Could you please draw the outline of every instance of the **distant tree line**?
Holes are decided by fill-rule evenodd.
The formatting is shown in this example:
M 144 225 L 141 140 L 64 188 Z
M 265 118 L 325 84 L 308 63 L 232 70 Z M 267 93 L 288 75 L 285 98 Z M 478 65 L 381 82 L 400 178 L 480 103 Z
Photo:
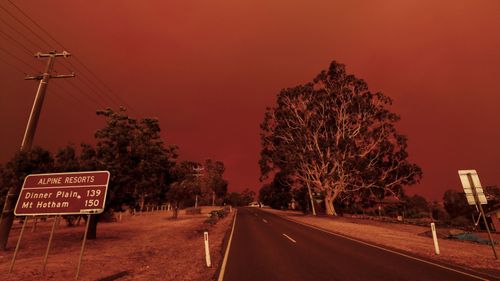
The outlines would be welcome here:
M 239 192 L 232 192 L 228 193 L 225 199 L 224 203 L 229 205 L 236 206 L 247 206 L 252 202 L 255 200 L 256 194 L 253 190 L 246 188 L 241 193 Z
M 403 193 L 397 198 L 387 198 L 380 200 L 364 200 L 359 202 L 341 201 L 336 202 L 335 207 L 338 213 L 359 214 L 375 216 L 384 216 L 395 217 L 400 216 L 404 219 L 427 219 L 451 226 L 472 228 L 476 227 L 475 223 L 483 224 L 478 219 L 479 212 L 475 207 L 468 204 L 466 197 L 463 191 L 457 191 L 453 189 L 449 189 L 443 193 L 441 201 L 429 201 L 424 197 L 417 194 L 410 196 Z M 291 207 L 293 201 L 296 209 L 307 213 L 311 212 L 310 202 L 308 197 L 307 188 L 291 189 L 289 184 L 281 180 L 275 180 L 280 177 L 277 173 L 277 177 L 269 184 L 263 185 L 259 192 L 259 198 L 264 204 L 276 209 L 287 209 Z M 483 189 L 488 200 L 488 204 L 484 206 L 486 212 L 500 207 L 500 187 L 496 186 L 488 186 Z M 314 194 L 314 202 L 316 205 L 316 209 L 321 211 L 325 209 L 322 197 L 318 194 Z
M 160 135 L 160 125 L 158 119 L 148 118 L 135 119 L 128 116 L 125 109 L 121 108 L 117 111 L 110 109 L 97 111 L 97 115 L 104 118 L 106 125 L 95 133 L 96 144 L 92 145 L 83 143 L 77 147 L 71 144 L 59 149 L 54 153 L 38 146 L 27 152 L 18 152 L 6 163 L 0 166 L 0 203 L 2 208 L 9 187 L 14 185 L 21 186 L 27 175 L 37 173 L 46 173 L 103 170 L 108 170 L 111 176 L 106 201 L 106 212 L 120 212 L 126 209 L 135 210 L 142 210 L 148 205 L 157 205 L 169 202 L 175 210 L 192 205 L 197 197 L 200 204 L 222 204 L 226 198 L 228 184 L 223 175 L 225 170 L 223 162 L 207 159 L 203 164 L 191 161 L 178 161 L 178 147 L 164 142 Z M 95 238 L 97 223 L 100 216 L 92 215 L 89 232 L 89 238 Z

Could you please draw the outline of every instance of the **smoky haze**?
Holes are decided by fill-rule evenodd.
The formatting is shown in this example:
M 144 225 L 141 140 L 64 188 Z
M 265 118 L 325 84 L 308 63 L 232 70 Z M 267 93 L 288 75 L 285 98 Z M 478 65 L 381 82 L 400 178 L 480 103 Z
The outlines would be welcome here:
M 497 82 L 500 75 L 500 1 L 352 1 L 348 3 L 337 1 L 139 1 L 43 1 L 15 1 L 17 5 L 47 30 L 105 82 L 131 109 L 131 116 L 159 118 L 164 139 L 179 146 L 181 159 L 203 160 L 209 158 L 224 161 L 230 190 L 240 191 L 247 187 L 256 190 L 260 187 L 258 161 L 260 152 L 259 127 L 266 107 L 274 104 L 276 95 L 281 89 L 310 81 L 334 59 L 346 65 L 348 72 L 366 80 L 372 91 L 380 91 L 394 99 L 393 110 L 403 117 L 398 128 L 408 137 L 411 160 L 423 168 L 423 182 L 407 190 L 440 200 L 445 189 L 461 189 L 457 169 L 477 169 L 483 185 L 500 184 L 499 168 L 500 110 L 500 86 Z M 77 72 L 72 82 L 53 79 L 50 83 L 34 144 L 54 150 L 68 143 L 93 142 L 93 133 L 104 124 L 95 114 L 95 109 L 116 105 L 94 92 L 88 91 Z M 19 148 L 37 85 L 34 81 L 24 81 L 24 74 L 35 74 L 33 70 L 0 50 L 1 93 L 0 98 L 0 162 L 6 162 Z M 0 46 L 41 71 L 46 61 L 31 56 L 1 35 Z M 50 47 L 60 49 L 56 44 L 47 46 L 0 9 L 0 16 L 46 50 L 26 43 L 29 50 L 47 52 Z M 58 62 L 58 57 L 55 68 L 60 75 L 69 71 Z M 71 91 L 78 100 L 53 84 L 60 84 Z M 7 1 L 1 5 L 16 13 Z M 84 90 L 79 93 L 69 82 Z M 4 62 L 18 66 L 20 72 Z

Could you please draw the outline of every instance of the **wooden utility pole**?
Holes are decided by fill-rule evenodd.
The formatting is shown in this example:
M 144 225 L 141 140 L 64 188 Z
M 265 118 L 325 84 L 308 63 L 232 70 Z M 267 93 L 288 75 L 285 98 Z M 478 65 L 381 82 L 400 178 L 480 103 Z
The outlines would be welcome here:
M 309 199 L 310 199 L 311 209 L 314 216 L 316 216 L 316 212 L 314 204 L 314 201 L 311 188 L 309 184 L 307 184 Z
M 64 50 L 61 54 L 54 51 L 47 53 L 37 53 L 34 57 L 41 58 L 48 58 L 47 64 L 43 74 L 32 76 L 27 76 L 24 80 L 40 80 L 39 85 L 31 111 L 23 138 L 20 150 L 24 152 L 31 150 L 36 129 L 49 81 L 52 78 L 66 78 L 75 77 L 74 73 L 66 75 L 53 75 L 51 74 L 56 57 L 67 57 L 71 54 L 65 51 Z M 0 249 L 4 252 L 6 249 L 9 235 L 14 219 L 14 209 L 21 187 L 22 186 L 11 186 L 6 197 L 3 210 L 0 216 Z
M 202 167 L 197 166 L 192 168 L 195 172 L 194 176 L 196 177 L 198 186 L 200 189 L 201 192 L 200 179 L 199 179 L 203 174 L 203 172 L 204 168 Z M 198 208 L 198 194 L 196 194 L 195 199 L 195 208 Z

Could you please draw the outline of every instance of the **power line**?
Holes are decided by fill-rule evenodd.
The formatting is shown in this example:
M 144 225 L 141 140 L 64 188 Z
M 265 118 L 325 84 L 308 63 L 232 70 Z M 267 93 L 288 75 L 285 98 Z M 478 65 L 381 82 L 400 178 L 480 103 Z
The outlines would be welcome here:
M 17 44 L 19 47 L 26 51 L 29 55 L 33 55 L 34 53 L 21 43 L 19 41 L 12 37 L 8 34 L 1 30 L 0 29 L 0 34 L 1 34 L 6 38 Z
M 8 34 L 1 30 L 0 31 L 0 35 L 2 35 L 8 39 L 15 43 L 21 48 L 29 55 L 32 55 L 34 52 L 28 49 L 20 42 Z M 13 56 L 18 60 L 23 62 L 23 63 L 27 65 L 29 64 L 23 61 L 19 58 L 11 54 Z M 66 65 L 62 64 L 63 65 L 71 71 Z M 93 91 L 94 91 L 91 87 L 89 88 Z M 33 69 L 36 71 L 38 71 L 34 68 L 31 69 Z M 19 34 L 20 32 L 16 30 Z M 76 85 L 75 86 L 76 88 Z
M 63 92 L 58 94 L 68 101 L 71 101 L 71 103 L 80 105 L 88 109 L 92 112 L 95 112 L 96 109 L 93 109 L 91 105 L 88 104 L 88 102 L 81 99 L 77 96 L 72 93 L 73 92 L 69 90 L 62 86 L 62 84 L 55 84 L 51 85 L 54 86 L 59 90 Z M 67 95 L 70 95 L 71 97 L 72 98 L 68 98 Z
M 0 7 L 3 10 L 15 20 L 24 27 L 30 31 L 39 39 L 43 42 L 50 48 L 53 46 L 44 39 L 44 38 L 39 35 L 32 29 L 20 20 L 8 10 L 4 7 L 1 4 Z M 12 5 L 13 3 L 9 1 Z
M 97 100 L 92 96 L 88 94 L 84 91 L 79 88 L 76 84 L 71 81 L 68 80 L 67 82 L 75 89 L 87 97 L 88 99 L 93 101 L 93 103 L 94 103 L 100 107 L 103 106 L 104 108 L 107 107 L 103 104 L 98 100 Z
M 82 72 L 79 72 L 81 73 L 77 76 L 85 79 L 76 79 L 76 81 L 80 81 L 83 85 L 87 87 L 92 93 L 96 94 L 99 99 L 102 95 L 99 94 L 99 92 L 104 93 L 98 88 L 96 88 L 92 87 L 91 83 L 92 83 L 86 75 Z M 117 103 L 107 95 L 105 96 L 108 97 L 108 102 L 114 103 L 119 106 L 119 104 Z M 71 70 L 67 65 L 61 62 L 60 63 L 61 65 L 68 70 L 72 71 Z M 75 88 L 77 86 L 75 85 L 71 85 Z M 74 69 L 78 69 L 77 67 L 73 65 L 76 68 Z M 82 92 L 84 91 L 80 89 L 81 93 Z M 69 61 L 67 62 L 71 64 Z
M 128 108 L 133 111 L 139 113 L 122 99 L 105 83 L 99 78 L 97 74 L 96 74 L 81 61 L 77 56 L 73 55 L 76 61 L 89 73 L 111 94 L 120 102 Z M 7 1 L 13 6 L 24 16 L 29 20 L 37 27 L 45 33 L 50 39 L 56 43 L 63 49 L 67 49 L 56 39 L 44 28 L 28 15 L 20 8 L 10 0 Z M 76 68 L 70 61 L 69 64 Z M 47 41 L 42 39 L 45 43 Z M 52 46 L 51 45 L 47 43 L 48 46 Z M 35 32 L 35 35 L 39 36 Z
M 51 91 L 51 93 L 57 96 L 60 100 L 58 100 L 58 101 L 62 100 L 67 103 L 70 103 L 71 100 L 69 99 L 63 94 L 57 91 Z M 75 103 L 74 99 L 72 103 Z M 55 84 L 53 85 L 58 85 L 56 84 Z M 60 105 L 60 102 L 59 103 Z
M 83 66 L 99 83 L 104 86 L 105 90 L 106 89 L 112 94 L 124 105 L 129 109 L 135 112 L 136 113 L 138 113 L 138 111 L 133 108 L 127 103 L 122 99 L 121 99 L 119 95 L 118 95 L 105 83 L 92 71 L 80 60 L 79 60 L 78 56 L 74 56 L 75 60 Z
M 89 77 L 82 71 L 79 72 L 79 77 L 80 77 L 84 78 L 78 81 L 80 81 L 92 91 L 98 95 L 99 95 L 99 92 L 103 94 L 109 99 L 107 100 L 119 106 L 119 102 L 117 102 L 105 92 L 100 89 Z M 60 64 L 66 69 L 71 71 L 71 69 L 65 64 L 61 62 Z M 73 66 L 75 70 L 76 69 L 80 69 L 79 68 L 69 62 L 69 64 Z
M 21 9 L 10 0 L 7 1 L 13 6 L 24 16 L 28 19 L 36 26 L 41 30 L 52 40 L 56 43 L 63 49 L 65 49 L 62 44 L 58 41 L 40 25 L 28 15 Z M 51 44 L 47 43 L 48 46 L 51 47 Z M 48 42 L 46 41 L 42 39 L 44 42 Z M 36 34 L 35 32 L 34 34 Z
M 12 30 L 18 34 L 25 40 L 27 41 L 34 46 L 39 49 L 42 50 L 43 48 L 39 45 L 30 39 L 25 35 L 21 32 L 11 25 L 6 21 L 5 21 L 1 18 L 0 17 L 0 21 L 7 26 Z
M 1 47 L 0 46 L 0 50 L 1 50 L 17 60 L 25 65 L 29 68 L 30 68 L 36 72 L 40 72 L 35 67 L 24 61 L 18 57 L 7 50 Z
M 39 72 L 38 70 L 30 65 L 29 64 L 13 54 L 2 48 L 0 48 L 3 51 L 7 53 L 13 57 L 27 66 L 28 66 L 35 71 Z M 0 59 L 3 61 L 8 65 L 11 67 L 15 68 L 15 69 L 24 74 L 26 74 L 28 73 L 22 70 L 18 67 L 14 65 L 3 59 Z M 9 36 L 10 37 L 7 38 L 11 39 L 16 42 L 19 46 L 24 47 L 22 44 Z M 7 34 L 0 30 L 0 34 L 4 34 L 4 36 L 8 36 Z M 29 54 L 33 53 L 25 48 L 24 48 L 27 51 L 25 52 Z M 71 94 L 75 99 L 79 99 L 75 96 Z M 61 87 L 57 84 L 54 85 L 59 87 Z M 67 91 L 67 90 L 65 91 L 70 92 L 72 91 Z M 86 105 L 87 107 L 89 106 L 87 105 Z
M 22 73 L 26 75 L 28 73 L 22 70 L 22 69 L 18 67 L 14 64 L 9 63 L 9 62 L 1 57 L 0 56 L 0 60 L 4 62 L 7 65 Z

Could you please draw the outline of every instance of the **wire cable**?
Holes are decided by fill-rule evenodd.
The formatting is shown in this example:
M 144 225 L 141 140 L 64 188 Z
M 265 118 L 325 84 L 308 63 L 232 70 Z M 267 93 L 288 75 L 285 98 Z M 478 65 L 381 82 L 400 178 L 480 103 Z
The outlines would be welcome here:
M 28 19 L 37 27 L 41 30 L 52 40 L 62 48 L 65 49 L 61 43 L 57 40 L 46 30 L 28 15 L 21 9 L 15 4 L 10 0 L 7 0 L 10 4 L 16 8 L 20 13 Z M 53 46 L 52 45 L 47 43 L 48 45 L 49 46 Z M 42 39 L 44 42 L 48 42 L 46 41 Z M 34 34 L 36 34 L 35 32 Z
M 0 9 L 4 10 L 4 11 L 20 24 L 24 27 L 30 31 L 39 39 L 43 42 L 50 48 L 53 46 L 49 43 L 42 37 L 38 34 L 32 29 L 20 20 L 8 10 L 0 4 Z M 11 4 L 13 3 L 9 1 Z
M 23 70 L 14 64 L 12 64 L 0 56 L 0 61 L 4 62 L 7 65 L 21 73 L 25 75 L 27 75 L 27 72 Z
M 118 95 L 92 71 L 77 57 L 79 56 L 74 56 L 76 61 L 84 67 L 103 87 L 117 98 L 119 102 L 123 104 L 124 106 L 137 114 L 139 112 L 133 108 Z M 71 63 L 70 61 L 70 65 L 74 65 Z
M 25 65 L 26 66 L 39 73 L 40 71 L 35 68 L 35 67 L 24 61 L 18 57 L 7 50 L 1 47 L 0 46 L 0 50 L 1 50 L 7 54 L 14 58 Z
M 10 40 L 16 44 L 28 54 L 31 56 L 35 53 L 31 51 L 33 50 L 30 50 L 20 42 L 14 38 L 12 37 L 8 34 L 1 30 L 0 29 L 0 34 L 1 34 L 6 38 L 9 40 Z
M 75 89 L 87 97 L 87 98 L 100 107 L 102 107 L 106 108 L 107 106 L 100 101 L 96 99 L 92 96 L 87 93 L 78 87 L 74 82 L 69 79 L 64 79 L 65 81 Z
M 20 24 L 32 33 L 39 39 L 48 46 L 52 46 L 49 42 L 45 40 L 32 29 L 4 7 L 0 5 L 0 9 L 4 10 L 4 11 Z M 45 33 L 47 34 L 49 38 L 65 49 L 60 42 L 59 42 L 42 27 L 35 21 L 25 13 L 16 5 L 10 1 L 9 1 L 20 13 L 30 20 L 33 24 L 39 28 Z M 91 100 L 95 103 L 101 105 L 98 100 L 89 95 L 78 87 L 75 83 L 67 81 L 71 86 Z M 25 50 L 28 54 L 33 55 L 32 51 L 28 49 L 21 43 L 4 32 L 0 31 L 6 37 L 17 44 L 17 45 Z M 44 49 L 40 45 L 26 38 L 26 36 L 22 35 L 27 41 L 41 49 Z M 23 34 L 21 32 L 2 20 L 3 24 L 4 23 L 19 34 Z M 18 60 L 22 62 L 27 65 L 28 64 L 12 54 L 10 54 Z M 38 72 L 35 68 L 31 67 L 30 68 Z M 90 89 L 95 92 L 92 88 Z M 61 64 L 65 66 L 62 62 Z
M 25 40 L 40 50 L 44 48 L 42 47 L 30 39 L 25 35 L 21 32 L 11 25 L 6 21 L 1 18 L 0 17 L 0 22 L 1 22 L 7 26 L 12 30 L 22 37 Z
M 88 102 L 81 99 L 76 95 L 73 94 L 72 91 L 71 91 L 64 87 L 59 83 L 51 83 L 51 85 L 55 87 L 64 93 L 63 95 L 65 99 L 71 101 L 72 104 L 76 104 L 80 106 L 80 105 L 91 111 L 95 113 L 96 109 L 93 109 L 92 107 Z M 68 98 L 67 95 L 70 95 L 71 97 L 72 98 Z
M 128 108 L 138 114 L 138 112 L 122 99 L 105 83 L 76 56 L 74 55 L 76 61 L 102 85 L 108 91 L 114 96 L 124 105 Z M 16 8 L 19 12 L 29 20 L 49 37 L 53 41 L 57 44 L 63 49 L 68 49 L 61 43 L 44 28 L 28 15 L 20 8 L 10 0 L 7 0 L 10 4 Z M 70 61 L 69 64 L 75 67 Z M 45 43 L 47 41 L 42 39 Z M 47 43 L 48 46 L 52 46 L 51 45 Z M 34 33 L 39 37 L 38 34 Z
M 105 96 L 110 102 L 118 106 L 120 106 L 119 102 L 110 97 L 107 93 L 103 91 L 97 86 L 95 84 L 84 72 L 80 71 L 78 76 L 76 77 L 80 77 L 83 79 L 79 80 L 88 88 L 99 96 L 99 92 Z M 75 70 L 67 66 L 64 62 L 60 61 L 59 60 L 59 64 L 63 66 L 66 70 L 70 71 L 74 71 Z M 80 69 L 75 66 L 73 64 L 74 69 Z

